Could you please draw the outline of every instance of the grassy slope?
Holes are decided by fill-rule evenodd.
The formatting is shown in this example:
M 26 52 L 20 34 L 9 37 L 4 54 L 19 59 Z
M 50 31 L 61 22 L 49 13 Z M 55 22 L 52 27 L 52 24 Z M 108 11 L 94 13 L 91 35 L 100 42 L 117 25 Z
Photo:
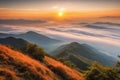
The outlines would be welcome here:
M 28 56 L 16 51 L 10 49 L 2 45 L 0 45 L 0 80 L 5 80 L 3 79 L 8 80 L 83 80 L 81 76 L 82 74 L 77 71 L 70 68 L 55 60 L 49 57 L 45 57 L 45 63 L 41 63 L 29 57 Z

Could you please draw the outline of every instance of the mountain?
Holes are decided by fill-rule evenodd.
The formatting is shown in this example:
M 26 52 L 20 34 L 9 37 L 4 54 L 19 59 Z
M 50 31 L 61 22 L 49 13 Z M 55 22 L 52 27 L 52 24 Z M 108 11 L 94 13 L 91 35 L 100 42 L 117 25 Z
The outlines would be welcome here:
M 72 43 L 58 47 L 56 50 L 51 53 L 52 55 L 58 58 L 62 58 L 62 59 L 70 61 L 74 64 L 80 69 L 84 70 L 88 68 L 88 67 L 93 61 L 97 61 L 104 65 L 107 65 L 112 66 L 112 64 L 117 60 L 112 57 L 105 54 L 101 52 L 100 52 L 94 48 L 86 44 L 80 44 L 76 42 L 72 42 Z
M 45 62 L 41 62 L 33 59 L 26 55 L 24 55 L 24 54 L 17 51 L 15 51 L 5 46 L 1 45 L 0 46 L 0 80 L 83 80 L 82 78 L 82 74 L 79 72 L 66 66 L 60 62 L 53 59 L 49 57 L 45 56 L 44 61 Z
M 20 38 L 8 37 L 5 38 L 0 38 L 0 44 L 7 45 L 12 47 L 18 50 L 20 50 L 24 52 L 25 52 L 25 50 L 27 46 L 27 45 L 32 44 Z
M 0 38 L 11 37 L 21 38 L 28 41 L 32 43 L 34 43 L 40 46 L 46 50 L 48 52 L 53 50 L 57 45 L 58 44 L 62 43 L 62 41 L 50 38 L 44 35 L 36 33 L 37 32 L 30 31 L 25 33 L 19 34 L 10 34 L 0 33 Z

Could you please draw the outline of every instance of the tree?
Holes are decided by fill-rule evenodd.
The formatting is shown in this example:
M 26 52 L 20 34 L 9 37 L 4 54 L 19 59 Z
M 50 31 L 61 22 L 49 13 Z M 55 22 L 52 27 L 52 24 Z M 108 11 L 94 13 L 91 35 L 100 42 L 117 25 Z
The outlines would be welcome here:
M 116 64 L 117 67 L 120 67 L 120 62 L 119 60 Z M 120 56 L 118 56 L 119 57 L 120 59 Z
M 107 67 L 100 64 L 96 62 L 95 62 L 90 66 L 89 70 L 86 71 L 84 75 L 85 79 L 88 80 L 120 80 L 120 70 L 110 67 Z
M 40 61 L 43 61 L 44 57 L 46 53 L 44 50 L 35 44 L 29 44 L 27 47 L 26 53 L 29 53 L 27 54 L 31 56 L 31 57 Z

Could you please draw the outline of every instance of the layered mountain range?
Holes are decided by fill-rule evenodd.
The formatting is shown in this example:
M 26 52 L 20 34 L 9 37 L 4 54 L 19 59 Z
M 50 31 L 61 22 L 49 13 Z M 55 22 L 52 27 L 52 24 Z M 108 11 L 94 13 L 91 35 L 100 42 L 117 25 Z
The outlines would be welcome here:
M 37 32 L 30 31 L 25 33 L 19 34 L 12 34 L 0 33 L 0 38 L 13 37 L 17 38 L 21 38 L 25 40 L 38 45 L 45 49 L 47 52 L 52 51 L 57 45 L 58 44 L 62 43 L 62 41 L 50 38 L 41 34 L 35 33 Z M 48 45 L 49 45 L 49 46 L 48 47 Z M 49 47 L 50 46 L 52 47 Z
M 82 70 L 86 70 L 90 66 L 92 62 L 96 61 L 104 65 L 110 66 L 114 66 L 115 62 L 116 64 L 117 59 L 104 53 L 105 52 L 102 52 L 91 46 L 87 44 L 81 44 L 77 42 L 66 43 L 66 44 L 62 45 L 63 42 L 63 41 L 58 40 L 50 38 L 46 36 L 39 34 L 35 32 L 30 31 L 22 34 L 9 34 L 1 33 L 0 36 L 0 44 L 12 46 L 14 48 L 23 52 L 27 51 L 26 50 L 27 45 L 35 43 L 36 44 L 43 48 L 46 51 L 48 51 L 48 54 L 58 59 L 63 59 L 65 61 L 70 61 L 72 63 L 78 68 Z M 63 46 L 60 46 L 58 45 L 60 44 Z

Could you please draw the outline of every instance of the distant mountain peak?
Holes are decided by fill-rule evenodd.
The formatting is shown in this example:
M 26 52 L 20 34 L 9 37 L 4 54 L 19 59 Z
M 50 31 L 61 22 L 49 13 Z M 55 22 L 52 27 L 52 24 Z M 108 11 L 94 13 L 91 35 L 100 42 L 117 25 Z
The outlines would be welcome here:
M 90 62 L 97 61 L 101 63 L 101 64 L 106 65 L 112 66 L 112 63 L 116 62 L 116 59 L 105 54 L 101 52 L 100 53 L 98 49 L 97 51 L 94 47 L 89 46 L 91 45 L 85 44 L 81 44 L 77 42 L 74 42 L 61 46 L 58 48 L 53 52 L 53 56 L 56 56 L 57 58 L 61 58 L 65 60 L 69 60 L 77 66 L 78 68 L 83 69 L 87 69 L 87 67 L 92 63 Z M 84 67 L 82 66 L 80 65 L 84 65 Z M 72 58 L 71 56 L 72 54 Z
M 39 34 L 33 31 L 29 31 L 25 33 L 28 34 Z
M 0 38 L 4 38 L 12 36 L 12 37 L 19 38 L 23 39 L 27 41 L 38 45 L 45 49 L 47 51 L 52 51 L 55 47 L 56 49 L 57 44 L 61 44 L 63 41 L 55 39 L 43 34 L 41 34 L 37 32 L 31 31 L 29 31 L 24 33 L 18 34 L 0 34 Z M 48 45 L 49 45 L 49 46 L 48 47 Z
M 77 42 L 71 42 L 70 45 L 81 45 Z
M 67 46 L 73 49 L 73 47 L 81 47 L 83 45 L 77 42 L 72 42 L 68 44 L 67 45 Z
M 50 38 L 46 36 L 33 31 L 28 31 L 28 32 L 21 34 L 24 35 L 28 35 L 29 37 L 33 36 L 31 37 L 42 38 Z
M 8 37 L 5 39 L 17 39 L 13 37 L 12 37 Z

